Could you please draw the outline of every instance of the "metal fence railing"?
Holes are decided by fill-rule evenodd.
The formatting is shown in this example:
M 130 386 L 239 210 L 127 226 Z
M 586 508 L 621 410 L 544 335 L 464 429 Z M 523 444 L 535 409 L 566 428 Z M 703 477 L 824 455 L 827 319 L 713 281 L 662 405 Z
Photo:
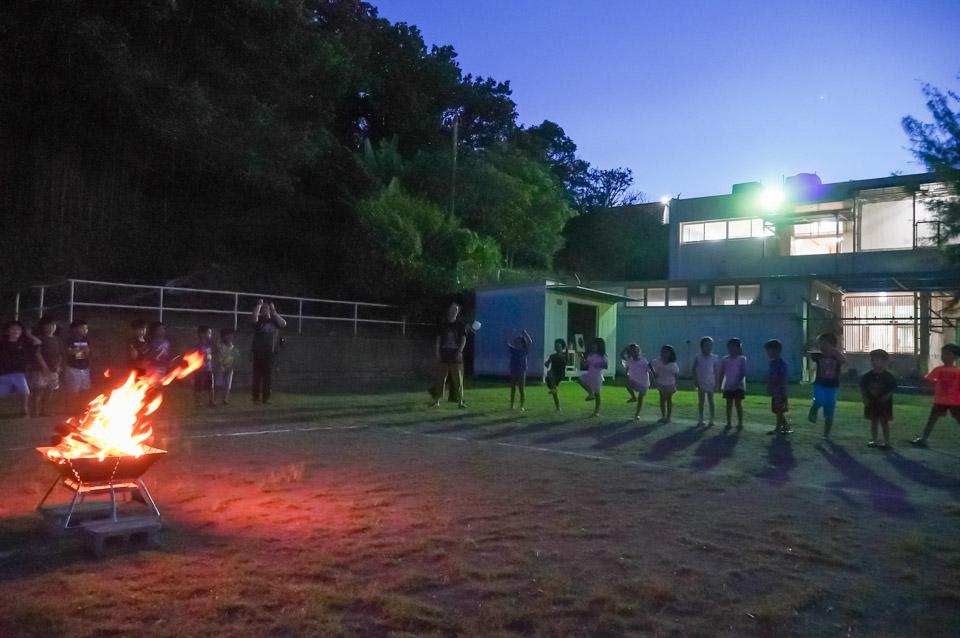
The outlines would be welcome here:
M 241 317 L 249 315 L 255 299 L 265 299 L 278 303 L 278 310 L 290 324 L 296 323 L 297 332 L 302 333 L 305 321 L 328 321 L 351 324 L 355 336 L 362 324 L 398 326 L 403 334 L 407 334 L 408 328 L 425 324 L 408 322 L 402 308 L 393 305 L 374 303 L 180 287 L 130 284 L 76 279 L 69 279 L 55 284 L 32 287 L 28 293 L 16 293 L 14 300 L 14 319 L 19 319 L 29 314 L 38 318 L 56 309 L 66 309 L 67 319 L 72 322 L 77 310 L 87 308 L 99 308 L 156 313 L 157 320 L 163 321 L 165 314 L 185 313 L 232 316 L 235 329 L 239 326 Z

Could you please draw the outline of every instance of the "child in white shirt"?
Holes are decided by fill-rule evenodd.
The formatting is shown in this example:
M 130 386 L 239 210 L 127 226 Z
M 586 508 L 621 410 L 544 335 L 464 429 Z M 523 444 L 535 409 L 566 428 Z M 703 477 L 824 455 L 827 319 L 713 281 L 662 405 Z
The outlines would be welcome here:
M 724 357 L 720 366 L 720 382 L 726 404 L 726 429 L 731 429 L 732 409 L 736 408 L 738 422 L 737 426 L 738 430 L 743 428 L 743 413 L 742 402 L 745 396 L 746 359 L 742 354 L 742 341 L 737 338 L 732 338 L 727 343 L 728 356 Z
M 657 382 L 660 397 L 661 423 L 671 423 L 673 405 L 672 398 L 678 389 L 676 383 L 679 368 L 676 362 L 676 353 L 673 347 L 669 345 L 661 347 L 660 357 L 652 363 L 652 370 Z
M 647 359 L 643 357 L 640 347 L 636 343 L 628 345 L 623 352 L 622 362 L 628 374 L 626 385 L 631 397 L 627 402 L 637 402 L 635 419 L 639 419 L 643 400 L 649 390 L 651 367 Z
M 712 337 L 703 337 L 700 342 L 701 353 L 693 361 L 692 372 L 698 393 L 698 407 L 699 419 L 697 426 L 704 426 L 704 404 L 708 402 L 710 415 L 709 427 L 714 427 L 715 407 L 714 394 L 716 389 L 718 358 L 712 351 L 714 343 Z

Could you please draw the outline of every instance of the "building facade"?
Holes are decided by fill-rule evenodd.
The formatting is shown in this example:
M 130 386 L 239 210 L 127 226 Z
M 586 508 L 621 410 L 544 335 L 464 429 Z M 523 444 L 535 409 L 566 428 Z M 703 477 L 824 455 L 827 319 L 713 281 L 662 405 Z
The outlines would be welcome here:
M 960 269 L 948 263 L 939 247 L 943 228 L 930 206 L 931 201 L 956 196 L 957 173 L 915 175 L 823 184 L 816 175 L 802 174 L 787 179 L 782 189 L 765 189 L 758 183 L 736 184 L 731 194 L 671 201 L 669 205 L 669 278 L 661 281 L 595 283 L 595 287 L 631 297 L 619 310 L 618 343 L 638 342 L 647 353 L 655 355 L 661 345 L 671 343 L 677 350 L 682 371 L 687 373 L 703 336 L 715 338 L 715 352 L 722 356 L 729 337 L 741 337 L 754 377 L 766 376 L 765 340 L 776 337 L 784 343 L 784 356 L 795 379 L 810 379 L 811 363 L 807 354 L 816 348 L 816 335 L 830 331 L 840 336 L 851 377 L 869 368 L 869 351 L 880 347 L 892 354 L 892 370 L 903 379 L 918 376 L 937 364 L 941 344 L 958 340 L 951 301 L 960 287 Z

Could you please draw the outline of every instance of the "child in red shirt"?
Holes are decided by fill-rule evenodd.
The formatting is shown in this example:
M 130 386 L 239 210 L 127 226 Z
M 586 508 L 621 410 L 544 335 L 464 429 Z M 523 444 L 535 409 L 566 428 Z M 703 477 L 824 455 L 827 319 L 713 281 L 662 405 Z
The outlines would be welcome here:
M 915 446 L 926 447 L 928 438 L 939 418 L 947 415 L 948 411 L 953 418 L 960 422 L 960 369 L 953 364 L 960 353 L 960 347 L 953 344 L 946 344 L 941 351 L 942 365 L 929 372 L 926 378 L 934 382 L 934 401 L 929 418 L 922 436 L 910 442 Z

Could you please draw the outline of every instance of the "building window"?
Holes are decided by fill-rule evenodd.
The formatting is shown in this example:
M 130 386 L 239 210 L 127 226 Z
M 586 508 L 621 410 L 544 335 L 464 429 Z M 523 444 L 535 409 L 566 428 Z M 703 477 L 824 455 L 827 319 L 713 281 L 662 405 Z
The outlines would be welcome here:
M 625 302 L 625 307 L 640 307 L 644 306 L 644 301 L 645 297 L 643 288 L 628 288 L 625 292 L 626 296 L 631 298 L 633 300 Z
M 646 303 L 647 307 L 661 307 L 666 306 L 666 288 L 647 288 Z
M 759 302 L 760 292 L 760 285 L 740 285 L 738 288 L 737 305 L 752 305 Z
M 746 219 L 740 220 L 732 220 L 728 222 L 728 238 L 731 239 L 751 238 L 752 230 L 752 220 Z
M 913 294 L 882 294 L 876 295 L 846 295 L 843 300 L 844 347 L 846 352 L 867 353 L 874 349 L 883 349 L 890 353 L 915 354 L 915 336 L 914 323 L 915 311 Z
M 708 295 L 695 295 L 690 298 L 690 306 L 713 306 L 713 298 Z
M 729 239 L 741 239 L 771 236 L 775 233 L 772 227 L 766 225 L 761 218 L 749 219 L 717 220 L 699 222 L 681 223 L 681 243 L 691 243 Z
M 683 287 L 678 287 L 674 288 L 669 288 L 668 306 L 688 306 L 687 292 L 687 288 Z
M 714 290 L 714 305 L 722 306 L 731 305 L 736 305 L 736 286 L 730 285 L 725 285 L 723 286 L 716 286 Z

